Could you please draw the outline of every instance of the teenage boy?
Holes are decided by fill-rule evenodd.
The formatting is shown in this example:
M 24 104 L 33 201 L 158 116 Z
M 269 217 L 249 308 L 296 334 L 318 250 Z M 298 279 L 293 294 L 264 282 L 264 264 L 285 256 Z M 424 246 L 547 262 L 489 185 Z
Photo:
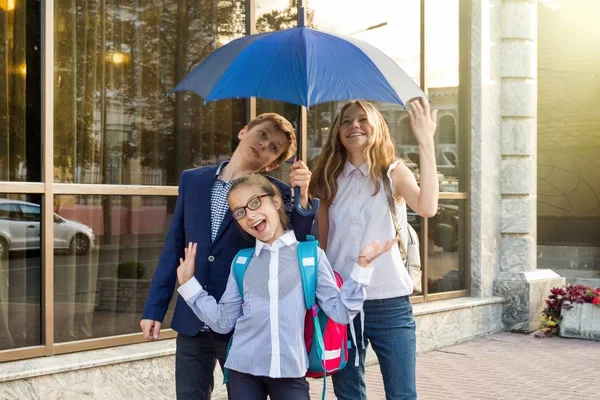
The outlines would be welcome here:
M 234 222 L 226 200 L 233 180 L 252 173 L 272 170 L 295 153 L 296 141 L 293 126 L 282 116 L 272 113 L 259 115 L 238 133 L 239 143 L 230 160 L 224 162 L 219 165 L 187 170 L 182 173 L 179 188 L 179 194 L 171 223 L 145 305 L 140 325 L 146 339 L 157 340 L 177 279 L 176 272 L 180 258 L 184 258 L 184 249 L 189 242 L 198 242 L 195 276 L 204 289 L 218 301 L 225 290 L 233 258 L 240 249 L 254 246 L 254 241 L 244 236 Z M 175 370 L 177 400 L 199 400 L 210 399 L 214 384 L 213 375 L 217 360 L 223 369 L 229 335 L 221 335 L 213 332 L 195 316 L 182 298 L 178 297 L 171 326 L 178 334 L 176 341 L 176 361 Z M 303 238 L 311 232 L 313 217 L 302 216 L 295 211 L 291 199 L 291 188 L 283 182 L 270 178 L 282 194 L 296 237 Z M 310 207 L 307 190 L 311 173 L 302 161 L 296 161 L 291 165 L 290 186 L 299 186 L 301 190 L 300 204 L 305 208 Z

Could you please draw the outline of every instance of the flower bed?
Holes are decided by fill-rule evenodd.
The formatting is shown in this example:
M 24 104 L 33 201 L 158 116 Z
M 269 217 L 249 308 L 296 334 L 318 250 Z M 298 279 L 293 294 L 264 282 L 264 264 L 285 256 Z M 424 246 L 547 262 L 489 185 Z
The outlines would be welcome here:
M 543 327 L 541 332 L 542 336 L 551 336 L 559 334 L 562 336 L 593 339 L 600 340 L 600 289 L 582 285 L 568 285 L 565 287 L 551 289 L 551 294 L 546 300 L 546 307 L 542 313 L 544 318 Z

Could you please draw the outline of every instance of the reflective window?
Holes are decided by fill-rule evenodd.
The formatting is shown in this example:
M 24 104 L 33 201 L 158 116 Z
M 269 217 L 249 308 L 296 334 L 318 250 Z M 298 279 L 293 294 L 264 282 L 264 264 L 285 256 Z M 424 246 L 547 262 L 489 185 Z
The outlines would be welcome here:
M 35 205 L 20 204 L 20 210 L 22 214 L 24 220 L 29 221 L 40 222 L 41 220 L 41 211 L 39 206 Z
M 427 24 L 426 28 L 427 40 L 426 52 L 427 62 L 427 80 L 429 88 L 456 88 L 459 84 L 459 0 L 426 0 L 426 19 Z
M 41 48 L 39 31 L 41 26 L 40 3 L 11 0 L 1 0 L 0 5 L 0 181 L 22 181 L 39 182 L 41 178 L 41 110 L 40 81 L 41 74 L 40 65 Z
M 41 195 L 0 194 L 0 350 L 37 345 L 41 345 L 41 290 L 40 213 Z
M 152 277 L 156 269 L 175 204 L 176 197 L 144 196 L 63 196 L 55 196 L 57 207 L 54 226 L 55 322 L 55 341 L 61 342 L 140 332 L 139 322 Z M 174 307 L 170 307 L 161 328 L 169 328 Z
M 15 203 L 6 202 L 8 203 L 0 203 L 0 217 L 5 220 L 17 221 L 21 219 L 21 215 L 19 206 Z
M 205 104 L 198 95 L 186 92 L 168 93 L 197 64 L 221 45 L 244 34 L 245 20 L 245 1 L 152 1 L 140 3 L 134 1 L 58 0 L 55 9 L 55 138 L 54 161 L 56 182 L 150 185 L 177 185 L 182 170 L 196 166 L 212 164 L 230 156 L 238 133 L 245 123 L 244 100 L 230 100 Z
M 434 0 L 426 2 L 427 39 L 425 55 L 420 55 L 420 1 L 401 1 L 376 0 L 365 7 L 364 2 L 352 1 L 310 0 L 309 6 L 313 13 L 312 21 L 317 28 L 351 36 L 374 45 L 394 59 L 415 82 L 420 83 L 420 64 L 422 56 L 426 57 L 428 93 L 433 108 L 438 110 L 438 128 L 435 138 L 435 146 L 440 192 L 465 192 L 465 140 L 469 131 L 469 123 L 459 124 L 459 59 L 458 0 Z M 467 262 L 464 258 L 464 229 L 466 201 L 440 200 L 438 214 L 429 220 L 427 233 L 421 231 L 423 219 L 410 210 L 408 217 L 428 252 L 427 275 L 422 278 L 428 280 L 428 294 L 465 289 L 465 267 Z M 396 147 L 397 154 L 413 172 L 418 182 L 420 160 L 418 143 L 411 129 L 407 111 L 398 105 L 376 102 L 375 106 L 379 109 L 388 125 Z M 314 167 L 329 133 L 332 120 L 342 107 L 343 103 L 328 103 L 312 107 L 308 114 L 308 153 L 309 167 Z
M 432 294 L 442 292 L 466 289 L 465 274 L 465 267 L 466 263 L 465 254 L 465 224 L 466 200 L 439 200 L 438 213 L 428 220 L 428 240 L 427 244 L 428 258 L 428 292 Z
M 435 138 L 436 142 L 436 159 L 440 183 L 440 192 L 466 192 L 465 181 L 466 160 L 464 156 L 465 152 L 466 138 L 469 133 L 470 125 L 467 121 L 459 121 L 459 14 L 459 7 L 458 0 L 428 0 L 426 4 L 427 36 L 427 44 L 426 48 L 428 93 L 432 103 L 432 107 L 438 110 L 438 127 Z
M 600 26 L 596 20 L 600 12 L 600 3 L 593 0 L 581 0 L 576 2 L 561 1 L 557 8 L 551 8 L 541 2 L 538 6 L 538 49 L 537 72 L 538 82 L 537 135 L 537 220 L 538 268 L 550 268 L 566 278 L 568 283 L 576 282 L 600 288 L 600 163 L 597 158 L 600 153 L 600 74 Z

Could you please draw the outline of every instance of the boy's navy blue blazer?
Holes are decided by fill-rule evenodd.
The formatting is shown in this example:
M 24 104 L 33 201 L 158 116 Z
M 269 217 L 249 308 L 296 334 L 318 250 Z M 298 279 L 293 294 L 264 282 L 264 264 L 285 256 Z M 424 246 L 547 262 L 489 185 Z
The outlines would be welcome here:
M 241 229 L 233 219 L 229 209 L 226 213 L 214 242 L 211 241 L 211 191 L 218 166 L 211 166 L 183 171 L 181 176 L 176 206 L 156 271 L 153 277 L 149 293 L 145 303 L 142 319 L 149 319 L 157 321 L 163 321 L 173 294 L 177 279 L 176 270 L 179 265 L 179 258 L 183 258 L 186 245 L 190 242 L 197 242 L 197 253 L 195 267 L 195 276 L 204 289 L 218 301 L 224 293 L 230 272 L 231 263 L 235 255 L 240 249 L 255 246 L 255 239 L 242 233 Z M 305 217 L 295 212 L 291 198 L 291 188 L 282 181 L 268 177 L 277 187 L 281 193 L 297 238 L 302 241 L 310 233 L 314 217 Z M 181 334 L 192 336 L 196 335 L 204 324 L 194 314 L 182 298 L 178 296 L 174 315 L 170 327 Z

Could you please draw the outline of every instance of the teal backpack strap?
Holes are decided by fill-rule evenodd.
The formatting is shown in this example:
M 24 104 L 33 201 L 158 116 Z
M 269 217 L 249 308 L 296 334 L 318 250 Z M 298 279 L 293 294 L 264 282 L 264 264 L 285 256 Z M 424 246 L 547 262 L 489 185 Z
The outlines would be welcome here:
M 305 300 L 305 305 L 307 310 L 311 310 L 316 301 L 316 293 L 318 270 L 318 242 L 312 235 L 307 235 L 307 241 L 301 242 L 298 243 L 298 258 L 301 274 L 302 281 Z
M 255 252 L 255 248 L 247 248 L 239 251 L 234 258 L 232 266 L 232 270 L 234 274 L 239 291 L 243 302 L 243 283 L 244 277 L 250 261 Z M 228 369 L 224 367 L 223 372 L 223 382 L 225 385 L 228 381 Z M 229 352 L 232 342 L 232 337 L 228 344 L 226 352 L 226 357 L 228 356 Z
M 243 300 L 243 279 L 250 261 L 255 252 L 255 248 L 247 248 L 239 251 L 234 258 L 232 267 L 233 271 L 242 300 Z

